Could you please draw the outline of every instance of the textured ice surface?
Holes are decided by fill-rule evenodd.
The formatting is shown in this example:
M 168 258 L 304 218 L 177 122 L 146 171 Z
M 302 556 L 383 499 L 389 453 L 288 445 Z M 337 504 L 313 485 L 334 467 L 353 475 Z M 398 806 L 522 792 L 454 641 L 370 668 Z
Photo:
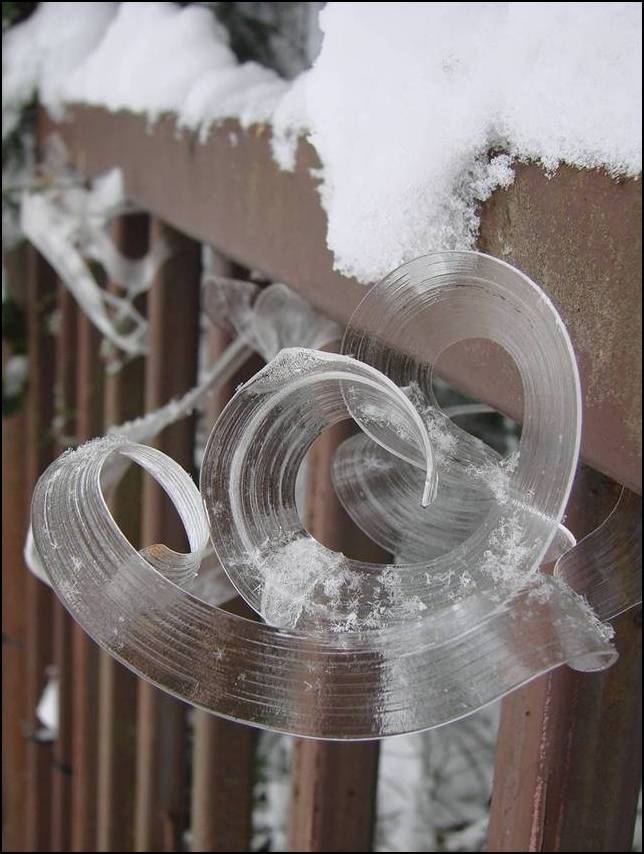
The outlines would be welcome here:
M 236 393 L 218 418 L 204 453 L 199 492 L 186 472 L 162 453 L 116 436 L 92 442 L 56 460 L 37 482 L 32 505 L 33 538 L 53 587 L 77 620 L 103 647 L 138 673 L 193 704 L 248 723 L 315 738 L 375 738 L 439 726 L 465 716 L 564 662 L 579 670 L 604 669 L 615 660 L 610 628 L 600 623 L 585 600 L 562 581 L 538 571 L 551 540 L 556 536 L 578 457 L 581 403 L 576 365 L 568 337 L 551 303 L 533 283 L 508 265 L 478 253 L 462 252 L 423 257 L 384 281 L 361 302 L 343 339 L 342 350 L 364 355 L 365 360 L 313 350 L 286 349 Z M 412 471 L 442 479 L 487 462 L 476 439 L 469 443 L 442 417 L 412 403 L 413 385 L 428 389 L 426 369 L 383 343 L 407 331 L 401 317 L 419 319 L 435 344 L 434 327 L 442 332 L 442 347 L 462 333 L 462 299 L 471 306 L 471 335 L 490 334 L 514 356 L 524 382 L 526 414 L 518 458 L 507 463 L 509 477 L 485 492 L 483 520 L 472 517 L 469 536 L 438 555 L 384 565 L 363 563 L 323 547 L 306 532 L 296 508 L 297 471 L 308 449 L 324 429 L 355 414 L 366 422 L 367 440 L 402 461 L 401 477 Z M 118 529 L 102 496 L 100 476 L 106 462 L 118 451 L 141 464 L 162 485 L 183 521 L 191 551 L 184 555 L 157 544 L 137 552 Z M 625 580 L 623 591 L 581 576 L 598 612 L 637 603 L 636 521 L 620 512 L 614 521 L 626 539 L 602 535 L 602 563 Z M 205 575 L 195 587 L 209 535 L 218 560 L 237 590 L 266 622 L 246 620 L 217 607 Z M 388 482 L 377 482 L 384 469 L 374 471 L 372 518 L 386 519 L 390 511 Z M 461 507 L 457 486 L 442 520 L 447 527 L 482 496 L 464 488 Z M 418 535 L 417 518 L 404 512 L 399 518 L 401 542 Z M 560 567 L 564 576 L 578 575 L 574 563 Z M 441 449 L 433 458 L 429 429 Z M 387 417 L 374 419 L 376 400 Z M 422 502 L 412 479 L 415 507 Z M 442 501 L 440 488 L 428 511 Z M 411 492 L 399 498 L 406 509 Z M 428 365 L 437 355 L 427 350 Z

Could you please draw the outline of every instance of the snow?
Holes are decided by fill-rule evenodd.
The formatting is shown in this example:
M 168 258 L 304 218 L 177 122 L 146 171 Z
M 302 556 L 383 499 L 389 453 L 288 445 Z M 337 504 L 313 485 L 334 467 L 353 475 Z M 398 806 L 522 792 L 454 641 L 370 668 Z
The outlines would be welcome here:
M 3 141 L 17 125 L 21 106 L 30 100 L 38 89 L 40 100 L 59 118 L 65 83 L 71 74 L 96 48 L 118 7 L 118 3 L 104 2 L 54 2 L 42 4 L 26 23 L 10 30 L 3 38 Z
M 584 168 L 603 168 L 611 174 L 633 176 L 641 171 L 641 5 L 637 3 L 328 3 L 319 16 L 324 39 L 314 67 L 289 82 L 254 62 L 238 63 L 227 42 L 227 34 L 208 8 L 150 1 L 142 3 L 62 3 L 42 3 L 34 16 L 5 36 L 3 104 L 6 129 L 15 126 L 18 105 L 37 87 L 42 101 L 59 117 L 65 100 L 145 113 L 151 121 L 168 112 L 177 113 L 179 125 L 197 131 L 203 141 L 213 123 L 232 116 L 245 127 L 256 122 L 273 124 L 272 152 L 280 169 L 294 169 L 298 138 L 307 136 L 321 159 L 319 195 L 328 215 L 327 241 L 338 271 L 371 283 L 408 259 L 436 249 L 471 248 L 477 239 L 479 204 L 496 189 L 512 183 L 514 162 L 533 160 L 552 173 L 561 162 Z
M 513 179 L 508 156 L 487 158 L 490 149 L 518 159 L 536 159 L 551 171 L 561 161 L 582 167 L 602 166 L 615 173 L 635 174 L 641 170 L 641 5 L 634 3 L 379 3 L 330 3 L 319 17 L 325 40 L 308 82 L 307 107 L 312 141 L 324 166 L 322 200 L 329 216 L 328 243 L 334 254 L 336 268 L 363 281 L 374 281 L 408 259 L 436 249 L 472 248 L 478 228 L 477 202 Z
M 28 359 L 26 355 L 20 354 L 16 354 L 9 357 L 4 367 L 3 376 L 3 392 L 8 397 L 14 397 L 20 395 L 26 386 L 28 375 Z
M 227 43 L 227 35 L 212 13 L 204 7 L 193 6 L 182 9 L 171 3 L 122 3 L 96 51 L 71 75 L 65 88 L 65 99 L 101 105 L 113 110 L 125 109 L 146 114 L 152 121 L 165 112 L 181 113 L 184 108 L 186 124 L 195 115 L 198 121 L 205 120 L 209 115 L 211 95 L 220 106 L 238 89 L 252 89 L 262 81 L 280 81 L 276 74 L 250 64 L 239 67 Z M 219 118 L 227 113 L 216 110 L 212 118 Z M 236 115 L 233 108 L 227 115 Z M 200 110 L 195 114 L 195 104 Z
M 57 737 L 59 728 L 59 702 L 60 688 L 58 675 L 55 667 L 51 666 L 47 668 L 48 680 L 42 693 L 36 708 L 36 716 L 43 728 L 38 732 L 39 740 L 47 741 L 53 740 Z

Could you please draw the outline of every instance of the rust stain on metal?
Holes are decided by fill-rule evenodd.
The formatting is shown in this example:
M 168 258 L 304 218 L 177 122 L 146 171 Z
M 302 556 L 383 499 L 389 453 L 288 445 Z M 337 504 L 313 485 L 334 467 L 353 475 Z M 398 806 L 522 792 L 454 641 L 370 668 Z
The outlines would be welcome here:
M 518 166 L 516 180 L 508 189 L 496 193 L 482 211 L 480 248 L 519 267 L 544 287 L 566 321 L 580 363 L 586 420 L 585 446 L 588 459 L 602 470 L 602 455 L 610 468 L 616 463 L 606 457 L 607 444 L 613 454 L 631 458 L 634 470 L 641 455 L 641 182 L 633 180 L 619 181 L 597 170 L 580 170 L 564 166 L 550 179 L 535 167 Z M 630 485 L 636 485 L 631 474 Z

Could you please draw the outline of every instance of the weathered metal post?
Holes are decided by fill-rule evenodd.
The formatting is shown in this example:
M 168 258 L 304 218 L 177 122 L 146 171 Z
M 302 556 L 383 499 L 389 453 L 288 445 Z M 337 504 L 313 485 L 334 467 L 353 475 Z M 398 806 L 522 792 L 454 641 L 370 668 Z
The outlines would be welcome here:
M 135 836 L 135 851 L 174 851 L 180 847 L 186 808 L 184 769 L 186 745 L 185 705 L 143 681 L 139 681 L 138 701 Z M 165 226 L 157 220 L 153 220 L 151 242 L 161 233 L 172 246 L 173 256 L 164 264 L 152 286 L 148 299 L 149 339 L 150 354 L 146 362 L 145 393 L 146 411 L 151 411 L 189 389 L 195 383 L 197 368 L 200 267 L 200 245 Z M 146 479 L 143 492 L 142 545 L 160 542 L 180 550 L 184 548 L 184 532 L 180 521 L 158 485 Z M 155 444 L 189 471 L 193 466 L 194 430 L 193 418 L 187 418 L 165 430 Z

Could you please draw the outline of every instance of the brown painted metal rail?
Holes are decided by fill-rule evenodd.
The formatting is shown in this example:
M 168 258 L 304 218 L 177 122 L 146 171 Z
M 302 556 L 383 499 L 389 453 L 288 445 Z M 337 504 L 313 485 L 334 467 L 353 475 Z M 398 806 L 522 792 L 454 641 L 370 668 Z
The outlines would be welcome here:
M 222 272 L 235 272 L 235 264 L 287 283 L 332 317 L 345 323 L 364 292 L 363 286 L 336 273 L 325 243 L 325 217 L 310 170 L 318 165 L 313 148 L 301 142 L 295 173 L 280 172 L 271 161 L 267 130 L 224 124 L 202 145 L 163 118 L 150 134 L 142 118 L 82 107 L 72 110 L 66 123 L 54 126 L 42 117 L 41 136 L 56 130 L 65 139 L 77 168 L 90 178 L 116 165 L 123 170 L 128 195 L 146 212 L 115 223 L 115 240 L 133 258 L 146 250 L 149 228 L 171 240 L 174 250 L 147 296 L 151 351 L 115 377 L 106 376 L 93 331 L 57 285 L 51 269 L 31 250 L 8 257 L 8 276 L 26 296 L 30 352 L 30 382 L 26 408 L 3 421 L 3 492 L 16 498 L 3 504 L 3 632 L 3 810 L 4 850 L 197 851 L 250 851 L 255 735 L 251 729 L 196 712 L 139 680 L 96 650 L 53 601 L 49 590 L 25 572 L 21 557 L 30 488 L 56 449 L 50 426 L 57 405 L 59 429 L 84 439 L 188 389 L 196 374 L 199 317 L 200 241 L 217 248 Z M 544 287 L 559 308 L 571 332 L 580 363 L 584 393 L 583 467 L 569 508 L 571 528 L 582 535 L 604 517 L 619 483 L 641 495 L 641 184 L 637 181 L 617 181 L 601 173 L 563 168 L 551 179 L 532 166 L 520 166 L 513 186 L 494 195 L 481 209 L 480 248 L 517 265 Z M 639 742 L 640 623 L 631 613 L 620 619 L 616 632 L 621 661 L 604 675 L 578 674 L 562 667 L 504 701 L 492 801 L 489 851 L 627 851 L 641 773 Z M 372 846 L 379 745 L 332 744 L 303 740 L 295 743 L 288 838 L 292 851 L 366 851 Z M 519 418 L 522 394 L 504 357 L 477 341 L 452 349 L 438 369 L 465 392 Z M 375 557 L 374 547 L 348 524 L 329 485 L 329 462 L 344 428 L 320 438 L 309 460 L 308 527 L 322 542 L 364 558 Z M 111 499 L 113 511 L 133 541 L 181 544 L 181 527 L 158 490 L 135 474 L 130 484 Z M 37 742 L 34 712 L 50 665 L 55 663 L 63 686 L 59 738 L 53 744 Z M 157 443 L 189 469 L 193 466 L 195 420 L 189 419 L 162 434 Z M 59 301 L 58 339 L 45 321 Z M 226 336 L 212 332 L 211 352 L 222 352 Z M 210 406 L 210 420 L 232 392 L 233 385 Z

